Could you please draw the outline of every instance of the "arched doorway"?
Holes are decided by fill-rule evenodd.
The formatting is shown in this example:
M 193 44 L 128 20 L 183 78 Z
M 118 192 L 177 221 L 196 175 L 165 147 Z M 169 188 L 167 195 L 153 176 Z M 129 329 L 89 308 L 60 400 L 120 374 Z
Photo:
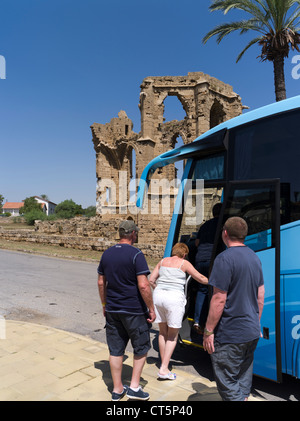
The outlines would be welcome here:
M 226 115 L 224 111 L 223 107 L 219 101 L 215 99 L 210 111 L 210 128 L 212 128 L 225 121 Z
M 164 122 L 167 122 L 175 120 L 179 121 L 184 119 L 186 115 L 186 113 L 177 95 L 172 95 L 170 94 L 165 98 L 164 103 Z

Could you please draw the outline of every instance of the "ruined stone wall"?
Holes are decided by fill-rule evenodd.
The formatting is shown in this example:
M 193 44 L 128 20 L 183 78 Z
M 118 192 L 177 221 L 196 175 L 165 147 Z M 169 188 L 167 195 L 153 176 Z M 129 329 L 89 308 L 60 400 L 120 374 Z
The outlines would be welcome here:
M 29 234 L 53 237 L 48 239 L 47 242 L 53 241 L 57 242 L 59 238 L 64 238 L 63 244 L 64 243 L 68 244 L 67 237 L 73 237 L 72 242 L 74 245 L 74 238 L 78 238 L 78 244 L 82 243 L 87 244 L 97 244 L 97 251 L 101 242 L 109 242 L 116 243 L 119 239 L 119 234 L 118 229 L 120 222 L 124 219 L 117 215 L 109 220 L 102 221 L 102 217 L 98 215 L 92 218 L 76 217 L 69 220 L 39 221 L 35 221 L 35 234 L 30 229 Z M 153 225 L 150 219 L 145 218 L 138 224 L 140 229 L 138 236 L 138 247 L 142 244 L 146 244 L 150 246 L 158 244 L 165 244 L 166 240 L 166 231 L 160 231 L 155 227 Z
M 35 225 L 35 231 L 23 229 L 7 230 L 0 227 L 0 238 L 10 241 L 19 242 L 23 241 L 36 244 L 50 245 L 82 250 L 93 250 L 103 252 L 109 247 L 113 245 L 119 240 L 118 227 L 120 220 L 113 222 L 108 221 L 101 223 L 94 218 L 87 219 L 78 217 L 71 220 L 51 221 L 37 221 Z M 143 243 L 139 242 L 138 246 L 143 252 L 147 258 L 155 259 L 159 260 L 163 257 L 164 245 Z
M 143 210 L 138 212 L 134 204 L 129 202 L 128 185 L 131 179 L 140 177 L 145 166 L 158 155 L 174 148 L 179 135 L 186 145 L 211 128 L 222 122 L 243 113 L 241 99 L 233 90 L 231 86 L 201 72 L 192 72 L 185 76 L 148 77 L 142 80 L 139 105 L 141 116 L 141 133 L 133 132 L 133 124 L 124 110 L 119 112 L 118 117 L 112 118 L 110 122 L 105 124 L 94 123 L 91 127 L 94 147 L 96 154 L 96 173 L 97 181 L 96 202 L 97 216 L 93 218 L 77 218 L 61 221 L 40 221 L 36 223 L 36 231 L 5 231 L 0 229 L 0 237 L 14 241 L 29 241 L 39 243 L 61 245 L 59 246 L 103 251 L 118 240 L 118 225 L 121 220 L 132 218 L 140 228 L 137 246 L 149 257 L 161 258 L 169 230 L 176 193 L 176 188 L 171 189 L 169 208 L 166 200 L 170 192 L 161 190 L 153 192 L 154 182 L 149 190 L 147 204 Z M 164 101 L 169 96 L 177 96 L 186 114 L 182 121 L 164 122 Z M 176 176 L 174 164 L 158 171 L 153 175 L 152 180 L 173 180 Z M 205 201 L 213 203 L 219 200 L 220 191 L 206 192 Z M 136 157 L 136 167 L 133 166 L 133 150 Z M 213 207 L 205 205 L 208 210 Z M 205 220 L 212 216 L 207 214 Z
M 141 87 L 139 107 L 141 114 L 141 133 L 134 133 L 133 126 L 125 111 L 120 111 L 118 117 L 105 124 L 94 123 L 91 128 L 96 156 L 96 166 L 97 188 L 96 196 L 97 204 L 97 213 L 103 221 L 112 221 L 119 216 L 125 219 L 132 218 L 142 228 L 139 237 L 140 242 L 148 242 L 154 244 L 165 243 L 169 229 L 176 192 L 171 196 L 170 211 L 167 215 L 162 206 L 164 199 L 164 191 L 153 194 L 151 183 L 148 195 L 148 205 L 143 212 L 137 212 L 133 205 L 128 204 L 128 185 L 131 178 L 139 178 L 146 165 L 159 154 L 175 148 L 176 140 L 180 135 L 186 145 L 208 130 L 218 124 L 242 113 L 242 107 L 241 98 L 233 90 L 231 86 L 201 72 L 192 72 L 185 76 L 146 77 L 142 83 Z M 164 122 L 164 102 L 167 96 L 175 96 L 179 99 L 186 114 L 182 121 Z M 174 180 L 176 176 L 174 165 L 170 165 L 154 173 L 152 180 Z M 136 157 L 136 166 L 133 172 L 132 159 L 132 153 L 134 149 Z M 153 213 L 152 210 L 157 201 L 160 205 L 158 212 Z
M 35 221 L 35 232 L 40 234 L 55 235 L 70 235 L 84 237 L 98 237 L 107 240 L 115 241 L 118 237 L 118 226 L 122 219 L 117 217 L 114 221 L 102 221 L 99 216 L 89 218 L 80 216 L 69 219 L 65 219 L 48 221 Z

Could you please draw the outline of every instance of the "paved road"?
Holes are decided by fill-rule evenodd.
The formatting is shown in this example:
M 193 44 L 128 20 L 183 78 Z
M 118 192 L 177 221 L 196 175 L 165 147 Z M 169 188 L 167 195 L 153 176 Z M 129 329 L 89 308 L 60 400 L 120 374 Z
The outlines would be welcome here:
M 74 261 L 0 250 L 0 316 L 4 316 L 8 319 L 38 323 L 88 336 L 101 342 L 105 342 L 105 336 L 104 321 L 97 288 L 97 263 L 91 263 Z M 203 351 L 190 347 L 184 349 L 177 347 L 173 356 L 172 363 L 174 369 L 178 367 L 189 372 L 199 374 L 213 381 L 209 356 Z M 284 401 L 293 400 L 300 401 L 300 380 L 285 377 L 282 386 L 256 377 L 253 384 L 255 393 L 269 400 L 279 400 Z M 152 348 L 149 357 L 157 360 L 158 355 L 157 332 L 157 325 L 154 324 L 151 332 Z
M 97 286 L 97 263 L 79 262 L 0 250 L 0 256 L 0 313 L 10 319 L 31 321 L 62 329 L 68 330 L 85 335 L 89 335 L 96 339 L 102 340 L 104 321 L 100 304 Z

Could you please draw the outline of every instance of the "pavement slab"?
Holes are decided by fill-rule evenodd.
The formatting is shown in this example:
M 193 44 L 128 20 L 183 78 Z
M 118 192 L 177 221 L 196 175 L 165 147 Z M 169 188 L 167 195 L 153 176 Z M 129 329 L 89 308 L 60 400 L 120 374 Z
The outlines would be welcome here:
M 42 325 L 19 321 L 5 320 L 5 337 L 0 339 L 0 401 L 111 401 L 112 382 L 108 360 L 108 350 L 106 345 L 88 337 Z M 159 402 L 198 401 L 221 401 L 215 383 L 204 378 L 176 368 L 177 377 L 175 381 L 162 381 L 157 378 L 157 368 L 152 358 L 148 358 L 141 377 L 141 385 L 150 395 L 150 400 Z M 132 370 L 133 356 L 131 352 L 127 352 L 124 358 L 123 375 L 124 384 L 129 384 Z M 252 396 L 249 400 L 263 400 Z M 128 400 L 125 395 L 122 401 Z

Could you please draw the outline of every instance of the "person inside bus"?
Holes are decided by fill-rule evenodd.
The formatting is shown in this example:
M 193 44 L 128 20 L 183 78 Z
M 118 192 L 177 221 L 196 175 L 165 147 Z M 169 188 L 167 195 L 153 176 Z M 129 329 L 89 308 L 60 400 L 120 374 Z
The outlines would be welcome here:
M 208 277 L 214 242 L 216 232 L 218 223 L 218 220 L 222 205 L 221 203 L 218 203 L 213 206 L 213 218 L 205 222 L 199 229 L 195 243 L 196 248 L 197 246 L 197 251 L 195 259 L 195 269 L 205 276 Z M 208 311 L 208 286 L 206 285 L 197 284 L 197 289 L 195 302 L 194 321 L 193 328 L 199 333 L 203 333 L 203 329 L 205 324 Z
M 154 288 L 153 299 L 156 316 L 156 321 L 159 325 L 159 336 L 158 341 L 161 360 L 161 365 L 158 374 L 158 379 L 175 380 L 177 375 L 169 371 L 169 363 L 177 342 L 178 332 L 182 325 L 182 321 L 185 309 L 186 300 L 184 289 L 187 280 L 186 273 L 192 276 L 198 282 L 202 284 L 208 284 L 208 278 L 197 271 L 192 264 L 185 259 L 189 252 L 188 246 L 183 243 L 176 243 L 172 249 L 171 257 L 164 258 L 158 263 L 149 278 L 150 285 Z

